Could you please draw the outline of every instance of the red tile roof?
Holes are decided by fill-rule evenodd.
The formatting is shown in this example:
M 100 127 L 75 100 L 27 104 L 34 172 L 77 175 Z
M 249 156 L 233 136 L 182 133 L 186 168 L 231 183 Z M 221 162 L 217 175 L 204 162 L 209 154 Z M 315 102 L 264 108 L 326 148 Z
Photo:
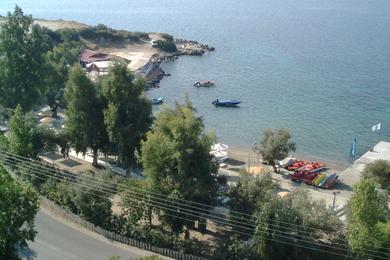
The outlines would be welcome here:
M 79 54 L 78 59 L 78 60 L 82 62 L 89 63 L 98 61 L 102 61 L 111 59 L 112 57 L 111 55 L 98 52 L 92 50 L 86 49 Z

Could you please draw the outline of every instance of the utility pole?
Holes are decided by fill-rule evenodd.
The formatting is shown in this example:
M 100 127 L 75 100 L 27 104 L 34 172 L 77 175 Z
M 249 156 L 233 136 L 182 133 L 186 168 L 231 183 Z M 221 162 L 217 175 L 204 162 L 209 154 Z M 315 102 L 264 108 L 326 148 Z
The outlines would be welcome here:
M 340 193 L 340 191 L 337 191 L 332 193 L 334 195 L 332 208 L 334 212 L 335 209 L 336 197 L 336 195 Z

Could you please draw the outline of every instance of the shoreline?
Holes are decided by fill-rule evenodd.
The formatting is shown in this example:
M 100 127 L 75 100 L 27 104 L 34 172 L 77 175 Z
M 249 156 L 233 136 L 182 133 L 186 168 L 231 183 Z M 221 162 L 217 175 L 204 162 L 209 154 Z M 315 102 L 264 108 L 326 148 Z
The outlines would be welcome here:
M 229 157 L 235 161 L 239 161 L 243 164 L 242 167 L 246 166 L 250 163 L 251 167 L 260 165 L 260 161 L 261 157 L 258 155 L 251 149 L 247 147 L 232 145 L 234 146 L 229 146 L 228 153 Z M 325 163 L 327 168 L 328 168 L 332 171 L 341 172 L 343 171 L 352 165 L 352 163 L 348 164 L 344 164 L 320 158 L 313 156 L 304 155 L 297 153 L 292 153 L 293 156 L 300 160 L 309 161 L 319 161 Z

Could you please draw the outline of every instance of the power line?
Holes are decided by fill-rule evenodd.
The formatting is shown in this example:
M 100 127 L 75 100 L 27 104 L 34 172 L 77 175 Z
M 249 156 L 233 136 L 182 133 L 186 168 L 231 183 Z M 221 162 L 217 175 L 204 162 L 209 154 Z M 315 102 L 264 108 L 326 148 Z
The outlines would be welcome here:
M 152 202 L 152 204 L 151 206 L 166 210 L 172 211 L 176 213 L 184 214 L 195 217 L 200 217 L 197 215 L 195 215 L 183 212 L 177 212 L 177 209 L 175 210 L 171 208 L 167 208 L 165 207 L 159 206 Z M 343 251 L 347 250 L 343 248 L 334 247 L 324 244 L 317 243 L 301 239 L 294 238 L 296 239 L 293 240 L 298 240 L 304 242 L 319 245 L 325 247 L 326 247 L 339 250 L 345 250 Z M 250 228 L 248 228 L 237 225 L 232 225 L 234 226 L 245 229 L 249 229 Z M 78 183 L 73 183 L 72 181 L 72 184 L 78 185 L 82 187 L 84 187 L 87 185 L 81 185 Z M 283 238 L 287 238 L 285 236 L 274 234 L 275 235 Z M 279 230 L 274 230 L 275 232 L 284 233 L 286 233 Z M 172 217 L 179 218 L 179 216 L 174 215 L 176 216 L 171 215 Z M 134 202 L 138 202 L 139 201 L 133 199 L 132 201 Z M 190 219 L 185 219 L 188 221 L 193 221 L 193 219 L 189 220 Z M 245 233 L 243 234 L 249 235 L 251 235 L 247 233 Z M 98 188 L 95 186 L 93 186 L 93 188 Z M 92 187 L 90 186 L 86 186 L 90 188 Z M 131 201 L 131 197 L 126 199 L 130 199 Z M 272 231 L 272 229 L 268 228 L 268 229 Z M 69 182 L 70 181 L 66 179 L 66 181 L 68 181 Z M 61 178 L 62 180 L 64 179 L 62 178 Z M 112 195 L 111 192 L 110 195 Z M 254 230 L 252 229 L 250 229 L 250 230 Z M 98 194 L 93 194 L 96 195 Z M 287 234 L 290 235 L 292 234 Z
M 141 194 L 142 196 L 149 196 L 150 199 L 151 196 L 149 195 Z M 166 210 L 171 210 L 172 212 L 172 209 L 171 208 L 167 209 L 168 208 L 162 208 Z M 158 205 L 165 205 L 165 206 L 168 204 L 161 204 L 161 203 Z M 237 227 L 244 228 L 246 227 L 239 226 Z M 274 231 L 282 232 L 283 231 L 277 230 Z M 169 203 L 168 206 L 172 207 L 171 203 L 170 205 Z M 93 186 L 93 188 L 98 188 L 95 186 Z M 141 195 L 139 194 L 141 193 L 136 193 L 137 195 Z M 196 217 L 201 217 L 198 215 L 196 215 Z M 180 209 L 178 208 L 180 207 L 176 206 L 177 209 Z M 187 209 L 183 209 L 188 211 L 190 210 Z M 54 169 L 50 169 L 51 172 Z M 242 225 L 242 222 L 238 222 L 236 223 L 241 223 Z M 184 212 L 180 212 L 182 215 L 183 213 Z M 188 214 L 188 213 L 184 213 L 185 214 L 189 215 Z M 279 225 L 278 228 L 281 228 Z M 335 248 L 338 249 L 342 249 L 340 248 Z M 244 225 L 248 225 L 250 224 L 246 224 Z M 26 163 L 26 161 L 23 162 Z M 89 188 L 91 188 L 90 185 Z M 155 205 L 154 205 L 155 207 L 157 206 Z M 182 207 L 181 209 L 183 210 Z M 206 209 L 201 209 L 204 210 Z M 382 253 L 384 252 L 379 252 Z M 33 160 L 29 160 L 31 161 Z M 28 162 L 30 163 L 32 162 Z M 176 215 L 175 217 L 177 217 Z M 294 231 L 296 231 L 295 229 Z M 326 246 L 325 244 L 324 246 Z M 215 219 L 215 216 L 214 217 Z M 225 222 L 225 219 L 224 220 Z M 269 223 L 268 224 L 269 226 Z

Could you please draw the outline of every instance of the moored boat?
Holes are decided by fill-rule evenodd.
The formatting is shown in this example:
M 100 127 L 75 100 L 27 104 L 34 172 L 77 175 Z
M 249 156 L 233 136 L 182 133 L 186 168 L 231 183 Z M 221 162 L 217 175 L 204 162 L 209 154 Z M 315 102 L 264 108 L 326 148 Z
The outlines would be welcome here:
M 214 86 L 215 84 L 215 82 L 214 81 L 206 80 L 204 81 L 197 81 L 194 83 L 194 87 L 207 87 Z
M 157 97 L 152 99 L 152 104 L 162 104 L 164 102 L 164 98 L 162 97 Z
M 225 106 L 230 107 L 228 106 L 233 107 L 238 105 L 243 102 L 236 100 L 222 100 L 217 99 L 211 103 L 217 106 Z

